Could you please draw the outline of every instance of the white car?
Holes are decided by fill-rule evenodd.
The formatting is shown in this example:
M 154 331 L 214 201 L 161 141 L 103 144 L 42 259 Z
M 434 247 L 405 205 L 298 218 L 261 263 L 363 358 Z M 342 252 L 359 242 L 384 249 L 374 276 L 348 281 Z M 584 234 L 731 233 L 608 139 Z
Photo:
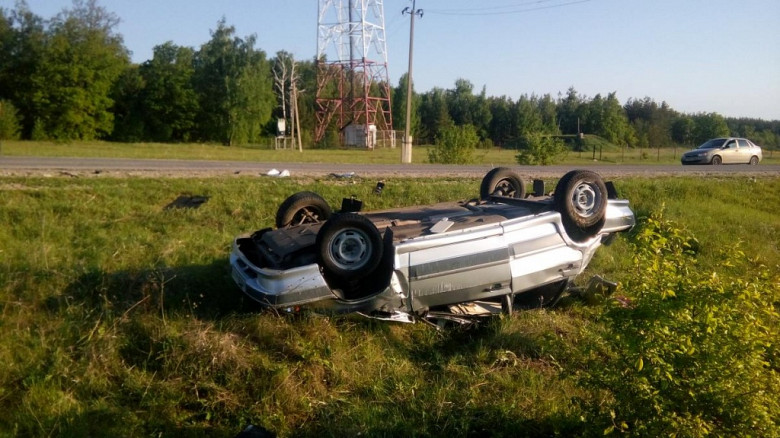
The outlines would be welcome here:
M 629 230 L 636 222 L 627 200 L 619 199 L 613 185 L 602 181 L 598 174 L 585 170 L 570 171 L 559 181 L 552 196 L 545 195 L 543 181 L 534 181 L 535 195 L 525 197 L 525 184 L 517 173 L 507 168 L 494 168 L 483 178 L 480 191 L 481 199 L 363 213 L 358 211 L 362 202 L 346 198 L 340 212 L 334 214 L 324 199 L 312 192 L 296 193 L 283 202 L 277 213 L 276 229 L 269 228 L 236 237 L 230 257 L 233 280 L 245 294 L 267 307 L 289 311 L 310 308 L 341 312 L 360 312 L 371 317 L 407 321 L 452 310 L 454 306 L 484 302 L 495 303 L 506 312 L 515 305 L 536 306 L 553 304 L 578 274 L 582 273 L 599 247 L 618 232 Z
M 745 164 L 756 165 L 762 160 L 762 152 L 761 148 L 745 138 L 717 138 L 709 140 L 693 150 L 684 153 L 681 158 L 682 165 L 695 164 L 710 164 L 714 165 L 729 164 Z

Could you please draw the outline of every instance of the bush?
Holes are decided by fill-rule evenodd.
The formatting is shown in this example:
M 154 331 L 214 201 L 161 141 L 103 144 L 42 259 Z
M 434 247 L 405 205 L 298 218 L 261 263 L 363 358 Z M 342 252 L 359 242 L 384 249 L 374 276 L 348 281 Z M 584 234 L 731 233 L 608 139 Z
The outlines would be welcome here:
M 0 140 L 14 140 L 19 138 L 20 126 L 16 108 L 14 106 L 11 102 L 4 100 L 0 100 Z
M 780 436 L 780 399 L 780 367 L 777 344 L 780 319 L 774 305 L 780 297 L 777 278 L 772 279 L 767 269 L 750 261 L 735 247 L 723 254 L 722 272 L 707 272 L 696 265 L 697 241 L 689 233 L 666 220 L 659 214 L 648 219 L 633 243 L 635 270 L 624 285 L 627 297 L 614 299 L 602 317 L 606 328 L 597 356 L 579 376 L 580 383 L 603 397 L 587 404 L 588 421 L 605 434 L 617 431 L 637 436 Z M 729 270 L 743 275 L 751 271 L 752 280 L 730 279 Z
M 561 139 L 550 136 L 546 136 L 539 133 L 525 134 L 520 138 L 518 146 L 519 152 L 516 159 L 519 164 L 534 165 L 547 165 L 555 163 L 565 155 L 566 149 L 564 142 Z
M 449 126 L 442 129 L 436 138 L 435 145 L 428 150 L 428 158 L 430 163 L 459 164 L 467 164 L 474 161 L 474 152 L 480 141 L 475 128 L 471 125 L 463 125 L 461 126 Z

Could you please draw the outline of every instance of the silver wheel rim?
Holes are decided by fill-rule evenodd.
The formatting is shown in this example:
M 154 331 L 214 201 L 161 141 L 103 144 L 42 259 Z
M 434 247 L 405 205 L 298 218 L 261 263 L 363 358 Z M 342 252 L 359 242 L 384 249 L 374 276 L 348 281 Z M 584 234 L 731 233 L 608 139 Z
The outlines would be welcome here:
M 329 246 L 329 250 L 335 265 L 344 270 L 353 270 L 358 269 L 366 265 L 371 255 L 371 248 L 368 242 L 368 236 L 359 229 L 349 228 L 336 233 L 331 240 Z
M 601 202 L 601 194 L 588 183 L 580 183 L 574 190 L 572 196 L 572 203 L 575 211 L 578 216 L 585 218 L 593 216 L 596 212 L 596 208 Z

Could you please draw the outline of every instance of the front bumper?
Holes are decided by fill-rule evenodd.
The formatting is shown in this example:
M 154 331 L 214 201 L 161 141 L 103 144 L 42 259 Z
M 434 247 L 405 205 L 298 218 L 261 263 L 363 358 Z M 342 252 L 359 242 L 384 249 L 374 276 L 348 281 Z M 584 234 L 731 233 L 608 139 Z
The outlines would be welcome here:
M 684 165 L 695 164 L 709 164 L 711 160 L 711 156 L 683 156 L 681 159 L 681 163 Z

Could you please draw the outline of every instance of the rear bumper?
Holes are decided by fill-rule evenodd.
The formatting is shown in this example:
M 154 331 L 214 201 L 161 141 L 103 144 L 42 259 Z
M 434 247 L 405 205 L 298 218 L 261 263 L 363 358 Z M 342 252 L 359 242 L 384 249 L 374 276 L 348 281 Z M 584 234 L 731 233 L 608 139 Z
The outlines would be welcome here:
M 246 295 L 263 305 L 275 308 L 284 308 L 307 304 L 327 299 L 336 299 L 321 274 L 317 263 L 284 270 L 279 270 L 264 268 L 259 268 L 246 259 L 241 253 L 235 242 L 230 257 L 233 280 Z

